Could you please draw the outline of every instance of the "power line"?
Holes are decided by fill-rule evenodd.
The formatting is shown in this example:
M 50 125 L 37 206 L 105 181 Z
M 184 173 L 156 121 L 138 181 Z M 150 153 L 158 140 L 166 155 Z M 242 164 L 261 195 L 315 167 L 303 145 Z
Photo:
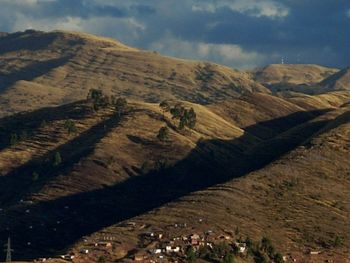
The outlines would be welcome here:
M 5 248 L 4 250 L 6 253 L 6 258 L 5 262 L 12 262 L 12 252 L 15 250 L 11 249 L 11 240 L 9 236 L 8 239 L 7 244 L 5 244 Z

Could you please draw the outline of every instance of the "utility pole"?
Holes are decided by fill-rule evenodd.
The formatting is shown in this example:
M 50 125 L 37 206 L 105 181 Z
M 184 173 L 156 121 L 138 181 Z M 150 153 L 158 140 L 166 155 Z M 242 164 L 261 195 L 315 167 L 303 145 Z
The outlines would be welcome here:
M 8 239 L 8 240 L 4 250 L 6 253 L 6 258 L 5 262 L 12 262 L 12 258 L 11 255 L 14 250 L 12 249 L 11 248 L 11 240 L 9 236 Z

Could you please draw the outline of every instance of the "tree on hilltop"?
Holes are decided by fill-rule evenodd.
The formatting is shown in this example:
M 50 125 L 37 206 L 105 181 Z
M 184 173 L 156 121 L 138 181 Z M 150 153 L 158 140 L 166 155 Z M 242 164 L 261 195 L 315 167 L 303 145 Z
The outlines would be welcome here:
M 119 118 L 121 115 L 125 110 L 127 106 L 127 100 L 124 98 L 118 98 L 115 103 L 115 107 L 118 113 Z
M 169 135 L 169 131 L 168 127 L 161 127 L 158 133 L 157 138 L 161 141 L 166 141 L 164 140 L 168 139 Z

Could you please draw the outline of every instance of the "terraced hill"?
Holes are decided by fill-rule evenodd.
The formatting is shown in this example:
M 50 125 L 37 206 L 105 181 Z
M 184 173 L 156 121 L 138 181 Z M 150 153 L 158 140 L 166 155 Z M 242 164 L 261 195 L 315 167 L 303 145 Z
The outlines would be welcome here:
M 181 60 L 162 56 L 157 53 L 130 48 L 114 40 L 78 33 L 57 31 L 51 32 L 26 31 L 12 34 L 3 34 L 0 38 L 0 178 L 0 242 L 5 242 L 10 233 L 15 248 L 14 259 L 29 260 L 44 256 L 56 257 L 60 254 L 70 252 L 76 255 L 75 262 L 96 262 L 100 257 L 107 262 L 130 262 L 140 254 L 155 257 L 150 251 L 165 245 L 166 240 L 210 231 L 219 243 L 221 236 L 228 236 L 227 243 L 248 237 L 255 241 L 267 236 L 280 253 L 305 261 L 316 262 L 337 258 L 342 262 L 349 259 L 350 235 L 348 194 L 350 165 L 348 161 L 350 152 L 349 131 L 350 94 L 347 89 L 330 88 L 338 79 L 347 85 L 346 70 L 340 71 L 312 65 L 273 65 L 256 75 L 205 62 Z M 166 100 L 172 106 L 178 104 L 194 109 L 198 121 L 193 129 L 178 129 L 179 121 L 159 107 L 159 102 Z M 128 108 L 120 115 L 111 103 L 95 111 L 86 96 L 91 88 L 100 88 L 104 94 L 127 98 Z M 162 231 L 164 240 L 146 244 L 142 236 L 151 231 Z M 183 245 L 181 253 L 165 255 L 167 260 L 185 261 L 187 245 Z M 156 137 L 161 127 L 167 127 L 170 135 L 164 142 Z M 254 256 L 236 256 L 236 262 L 254 262 Z M 94 246 L 103 240 L 113 243 L 111 248 Z M 308 250 L 322 251 L 321 255 L 311 257 L 304 252 Z M 87 247 L 91 253 L 82 255 L 81 250 Z M 287 83 L 283 75 L 291 75 Z
M 282 83 L 289 84 L 314 84 L 318 83 L 322 81 L 326 78 L 338 72 L 338 70 L 336 69 L 324 67 L 318 65 L 298 64 L 273 64 L 265 67 L 252 72 L 253 76 L 255 80 L 261 83 L 270 84 Z
M 350 88 L 349 84 L 350 78 L 350 68 L 345 68 L 337 73 L 323 80 L 321 84 L 328 88 L 328 89 L 337 90 L 349 90 Z
M 248 74 L 215 64 L 192 61 L 188 61 L 162 56 L 154 52 L 139 50 L 127 47 L 116 41 L 85 34 L 59 31 L 47 33 L 34 31 L 10 34 L 0 38 L 0 113 L 4 114 L 42 107 L 67 103 L 84 98 L 90 88 L 100 88 L 108 94 L 120 95 L 149 102 L 158 102 L 164 99 L 179 99 L 204 104 L 229 97 L 236 97 L 245 92 L 256 91 L 270 93 L 266 88 L 250 79 Z
M 267 87 L 274 92 L 282 92 L 289 91 L 313 95 L 316 94 L 321 94 L 327 92 L 332 92 L 342 90 L 346 90 L 348 81 L 346 78 L 346 69 L 340 71 L 337 69 L 324 67 L 317 65 L 299 64 L 285 64 L 281 65 L 273 64 L 254 71 L 249 71 L 253 79 Z M 343 77 L 344 82 L 341 81 Z

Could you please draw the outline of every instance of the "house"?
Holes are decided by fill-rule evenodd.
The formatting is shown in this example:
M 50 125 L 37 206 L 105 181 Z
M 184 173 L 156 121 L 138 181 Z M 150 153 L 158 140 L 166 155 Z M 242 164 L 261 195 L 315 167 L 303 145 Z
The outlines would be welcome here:
M 143 252 L 140 252 L 136 253 L 133 257 L 134 261 L 144 261 L 148 257 L 146 253 Z
M 99 243 L 95 243 L 95 247 L 104 247 L 108 248 L 112 247 L 112 244 L 109 242 L 97 242 Z
M 166 246 L 165 248 L 165 252 L 170 253 L 179 253 L 180 251 L 180 247 L 178 246 L 174 247 L 170 246 Z
M 194 246 L 198 245 L 200 240 L 200 236 L 197 234 L 193 234 L 189 237 L 190 241 L 190 244 Z
M 161 254 L 162 253 L 162 249 L 156 249 L 152 252 L 155 254 Z
M 247 248 L 246 245 L 246 243 L 240 243 L 236 242 L 235 245 L 238 249 L 238 252 L 241 253 L 245 253 Z
M 80 252 L 82 254 L 88 254 L 89 252 L 89 250 L 87 249 L 81 249 Z
M 177 247 L 173 247 L 172 249 L 174 253 L 179 253 L 181 249 L 178 245 Z
M 321 251 L 310 251 L 310 255 L 318 255 L 322 253 Z
M 206 242 L 206 246 L 211 247 L 209 248 L 213 249 L 213 243 L 209 242 Z
M 70 261 L 74 259 L 75 256 L 73 255 L 61 255 L 61 257 L 62 259 Z
M 136 223 L 134 222 L 126 222 L 125 226 L 131 227 L 135 227 L 136 225 Z
M 169 253 L 170 252 L 172 252 L 172 247 L 170 246 L 166 246 L 165 249 L 165 251 Z
M 143 233 L 143 236 L 151 239 L 158 239 L 158 240 L 162 239 L 164 235 L 163 234 L 162 232 L 147 232 Z

